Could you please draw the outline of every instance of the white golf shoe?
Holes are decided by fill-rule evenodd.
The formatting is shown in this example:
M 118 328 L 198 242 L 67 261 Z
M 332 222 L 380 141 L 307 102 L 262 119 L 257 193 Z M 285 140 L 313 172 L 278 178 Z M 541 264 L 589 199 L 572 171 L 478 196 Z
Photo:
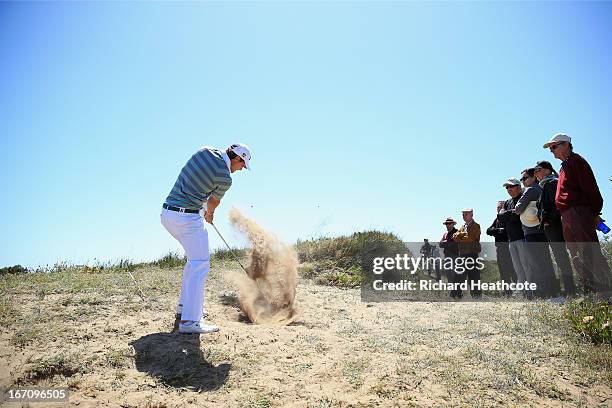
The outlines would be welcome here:
M 204 334 L 217 332 L 219 331 L 219 327 L 212 325 L 205 325 L 203 321 L 198 322 L 192 321 L 184 323 L 179 323 L 179 333 L 188 334 Z

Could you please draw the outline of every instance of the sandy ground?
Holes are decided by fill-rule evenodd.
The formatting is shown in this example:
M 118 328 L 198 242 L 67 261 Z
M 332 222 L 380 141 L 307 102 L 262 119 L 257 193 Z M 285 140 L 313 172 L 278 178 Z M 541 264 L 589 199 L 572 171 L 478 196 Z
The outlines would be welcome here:
M 207 288 L 209 321 L 222 327 L 220 333 L 209 335 L 182 335 L 172 331 L 180 269 L 140 269 L 133 272 L 148 299 L 140 300 L 125 271 L 100 274 L 67 273 L 41 278 L 3 278 L 2 325 L 0 335 L 0 386 L 30 385 L 71 387 L 70 406 L 173 407 L 195 406 L 250 407 L 420 406 L 427 407 L 467 406 L 612 406 L 611 374 L 600 367 L 583 363 L 582 352 L 590 352 L 592 346 L 568 334 L 559 320 L 558 329 L 545 322 L 560 319 L 560 306 L 546 303 L 425 303 L 362 303 L 359 290 L 344 290 L 300 281 L 296 292 L 300 316 L 290 326 L 264 326 L 248 324 L 239 311 L 227 277 L 234 265 L 214 266 Z M 46 375 L 54 368 L 63 373 Z

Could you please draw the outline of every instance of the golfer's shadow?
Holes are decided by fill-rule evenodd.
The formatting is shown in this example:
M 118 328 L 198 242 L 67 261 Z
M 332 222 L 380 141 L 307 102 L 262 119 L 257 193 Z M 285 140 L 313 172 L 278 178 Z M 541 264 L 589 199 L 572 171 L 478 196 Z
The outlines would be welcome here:
M 177 332 L 165 333 L 160 332 L 144 336 L 130 343 L 136 352 L 135 359 L 137 370 L 156 378 L 160 381 L 169 386 L 180 388 L 185 387 L 193 388 L 197 391 L 209 391 L 219 389 L 227 380 L 232 364 L 222 364 L 215 366 L 208 362 L 201 348 L 200 335 L 194 334 L 185 335 Z

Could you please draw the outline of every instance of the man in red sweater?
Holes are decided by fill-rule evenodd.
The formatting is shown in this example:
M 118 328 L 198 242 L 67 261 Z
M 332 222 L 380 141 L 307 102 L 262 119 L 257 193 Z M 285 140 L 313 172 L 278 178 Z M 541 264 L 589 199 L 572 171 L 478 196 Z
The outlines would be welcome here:
M 595 291 L 606 298 L 612 297 L 612 274 L 605 258 L 602 253 L 596 230 L 603 205 L 603 200 L 591 167 L 584 158 L 574 152 L 570 137 L 564 134 L 559 133 L 543 146 L 549 148 L 554 157 L 562 161 L 557 188 L 555 200 L 556 205 L 561 214 L 562 220 L 563 234 L 571 254 L 574 267 L 582 280 L 585 292 Z

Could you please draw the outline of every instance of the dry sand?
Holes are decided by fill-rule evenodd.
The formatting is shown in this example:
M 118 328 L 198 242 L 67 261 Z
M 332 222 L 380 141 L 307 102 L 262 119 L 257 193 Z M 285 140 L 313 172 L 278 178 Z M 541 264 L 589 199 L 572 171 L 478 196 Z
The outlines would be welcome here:
M 180 284 L 181 268 L 169 269 L 147 268 L 132 272 L 149 300 L 143 303 L 125 272 L 97 273 L 66 273 L 1 279 L 0 305 L 0 385 L 70 386 L 71 406 L 86 407 L 376 407 L 489 407 L 493 406 L 548 407 L 610 407 L 612 400 L 610 373 L 603 368 L 604 362 L 584 366 L 585 357 L 602 351 L 555 327 L 543 323 L 538 316 L 545 316 L 548 321 L 560 319 L 560 306 L 546 303 L 362 303 L 359 290 L 343 290 L 298 280 L 297 291 L 300 304 L 307 304 L 293 324 L 276 326 L 250 324 L 244 321 L 239 306 L 227 292 L 229 274 L 239 272 L 237 263 L 214 263 L 207 286 L 209 321 L 220 326 L 222 332 L 209 335 L 181 335 L 172 331 L 175 304 Z M 37 376 L 54 367 L 64 372 L 47 378 Z

